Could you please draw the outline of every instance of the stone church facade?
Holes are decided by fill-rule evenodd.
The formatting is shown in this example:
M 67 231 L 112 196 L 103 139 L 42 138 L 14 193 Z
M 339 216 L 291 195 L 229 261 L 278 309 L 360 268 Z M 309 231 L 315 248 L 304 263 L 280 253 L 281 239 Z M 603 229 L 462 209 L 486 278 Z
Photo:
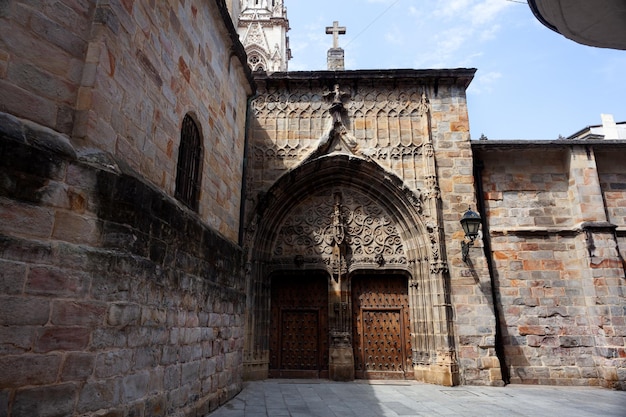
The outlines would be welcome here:
M 255 121 L 250 125 L 246 190 L 246 241 L 248 280 L 251 287 L 247 325 L 246 354 L 251 376 L 303 374 L 344 380 L 356 377 L 413 378 L 449 385 L 459 382 L 450 294 L 449 265 L 444 230 L 460 228 L 455 214 L 473 203 L 471 157 L 469 145 L 465 89 L 473 77 L 474 70 L 409 71 L 299 72 L 256 77 L 258 92 L 250 107 Z M 475 354 L 483 360 L 495 354 L 486 339 L 493 336 L 493 315 L 484 315 L 479 325 L 489 330 L 475 331 L 472 335 L 483 339 Z M 318 295 L 307 286 L 317 279 L 323 280 Z M 300 334 L 300 328 L 320 328 L 298 338 L 288 328 Z M 289 282 L 303 280 L 302 293 L 290 288 Z M 302 367 L 290 353 L 296 343 Z M 448 167 L 439 167 L 436 160 L 453 161 Z M 442 182 L 440 169 L 451 174 Z M 386 287 L 397 280 L 400 288 Z
M 521 383 L 626 387 L 626 317 L 624 251 L 626 244 L 626 172 L 623 168 L 624 141 L 470 141 L 466 94 L 474 69 L 251 72 L 244 44 L 238 40 L 239 14 L 258 7 L 284 14 L 283 1 L 236 2 L 60 1 L 33 7 L 31 2 L 14 0 L 0 4 L 0 415 L 205 415 L 240 392 L 244 379 L 317 377 L 346 381 L 362 378 L 411 379 L 444 385 Z M 469 207 L 483 216 L 481 234 L 462 260 L 460 218 Z M 287 69 L 286 13 L 278 49 Z

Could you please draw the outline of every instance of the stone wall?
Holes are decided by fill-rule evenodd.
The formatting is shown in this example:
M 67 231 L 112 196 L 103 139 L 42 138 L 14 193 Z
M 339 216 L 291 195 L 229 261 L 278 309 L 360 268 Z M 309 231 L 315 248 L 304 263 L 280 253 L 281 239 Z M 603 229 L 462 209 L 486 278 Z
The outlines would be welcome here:
M 625 375 L 626 298 L 623 261 L 618 250 L 619 239 L 615 229 L 624 221 L 619 215 L 621 168 L 616 163 L 624 148 L 610 148 L 601 144 L 546 143 L 508 144 L 503 142 L 473 144 L 478 164 L 483 164 L 482 183 L 490 244 L 497 292 L 506 362 L 511 375 L 511 382 L 569 385 L 600 385 L 624 389 Z M 594 152 L 597 148 L 602 156 L 596 160 Z
M 195 416 L 205 414 L 235 395 L 242 387 L 243 315 L 245 300 L 241 249 L 223 238 L 176 201 L 147 182 L 121 162 L 104 154 L 78 159 L 67 137 L 35 124 L 3 113 L 0 121 L 0 415 L 27 416 L 88 415 Z
M 468 208 L 477 211 L 476 194 L 473 171 L 473 157 L 470 144 L 468 112 L 465 89 L 460 86 L 447 86 L 439 90 L 438 100 L 433 100 L 432 111 L 432 133 L 437 165 L 437 177 L 441 194 L 441 211 L 447 263 L 449 270 L 449 301 L 453 313 L 451 318 L 454 331 L 456 358 L 459 369 L 459 383 L 481 385 L 502 385 L 500 366 L 495 349 L 495 320 L 493 304 L 485 258 L 481 252 L 482 241 L 478 238 L 471 249 L 467 264 L 462 261 L 461 250 L 461 243 L 465 238 L 459 221 Z
M 0 3 L 0 89 L 2 93 L 0 100 L 0 111 L 12 113 L 19 117 L 26 118 L 63 133 L 70 134 L 74 125 L 74 112 L 85 63 L 85 55 L 91 34 L 93 17 L 95 10 L 95 1 L 46 1 L 38 2 L 10 0 Z
M 171 195 L 174 193 L 181 123 L 188 112 L 199 125 L 203 140 L 204 154 L 199 210 L 203 220 L 231 240 L 237 240 L 243 161 L 243 154 L 247 96 L 252 92 L 252 83 L 242 46 L 238 42 L 232 20 L 223 1 L 154 2 L 146 1 L 44 1 L 35 6 L 33 2 L 14 0 L 0 4 L 0 83 L 3 93 L 0 103 L 0 110 L 38 123 L 70 136 L 72 143 L 82 155 L 94 149 L 107 152 L 127 162 L 136 172 Z
M 598 172 L 604 203 L 606 205 L 607 219 L 610 223 L 616 226 L 616 233 L 618 241 L 618 247 L 622 258 L 626 258 L 626 168 L 623 163 L 621 152 L 616 152 L 611 149 L 605 149 L 599 147 L 595 149 L 595 154 L 598 166 Z

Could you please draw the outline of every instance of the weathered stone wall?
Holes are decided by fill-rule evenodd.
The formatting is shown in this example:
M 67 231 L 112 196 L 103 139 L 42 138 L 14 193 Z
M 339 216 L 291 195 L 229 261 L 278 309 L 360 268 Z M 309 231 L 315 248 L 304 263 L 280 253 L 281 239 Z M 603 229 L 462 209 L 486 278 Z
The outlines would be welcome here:
M 204 153 L 199 212 L 203 220 L 231 240 L 237 240 L 238 229 L 247 97 L 251 92 L 251 81 L 242 47 L 237 41 L 233 24 L 223 1 L 154 2 L 144 1 L 44 1 L 36 5 L 32 2 L 14 0 L 0 4 L 0 83 L 3 93 L 0 103 L 0 110 L 28 119 L 68 135 L 81 155 L 95 149 L 107 152 L 122 160 L 148 180 L 170 194 L 174 194 L 180 130 L 184 116 L 189 112 L 198 123 L 203 141 Z
M 506 361 L 512 382 L 571 385 L 599 385 L 624 388 L 625 326 L 624 268 L 618 250 L 614 225 L 606 221 L 604 200 L 610 220 L 623 221 L 617 216 L 619 196 L 613 194 L 618 186 L 621 169 L 606 156 L 596 160 L 593 146 L 568 146 L 564 143 L 539 146 L 507 145 L 500 143 L 474 145 L 476 160 L 483 165 L 482 181 L 492 260 L 497 291 Z M 615 155 L 624 151 L 618 148 L 606 152 Z
M 492 296 L 489 281 L 489 274 L 482 251 L 482 243 L 479 237 L 471 248 L 467 263 L 462 262 L 461 243 L 465 238 L 459 221 L 464 213 L 470 208 L 478 212 L 473 169 L 474 163 L 470 142 L 467 103 L 464 89 L 456 86 L 447 94 L 440 94 L 440 99 L 433 104 L 433 140 L 436 152 L 437 170 L 437 177 L 441 191 L 441 206 L 446 254 L 450 277 L 449 286 L 450 297 L 449 302 L 453 311 L 453 319 L 456 352 L 459 369 L 460 383 L 482 385 L 502 385 L 500 366 L 495 349 L 495 319 Z
M 0 111 L 12 113 L 17 116 L 29 119 L 60 132 L 70 134 L 74 125 L 74 111 L 83 74 L 86 53 L 91 33 L 96 1 L 44 1 L 38 2 L 11 0 L 0 3 L 0 90 L 3 94 L 0 98 Z
M 610 149 L 604 150 L 599 146 L 595 151 L 601 188 L 602 190 L 604 202 L 606 206 L 607 218 L 610 223 L 616 226 L 616 233 L 619 243 L 618 247 L 622 258 L 626 258 L 626 166 L 624 166 L 621 152 L 616 152 Z
M 103 154 L 80 160 L 66 137 L 35 124 L 3 113 L 0 119 L 0 415 L 25 416 L 90 415 L 202 416 L 236 394 L 242 388 L 243 315 L 245 300 L 241 249 L 206 226 L 202 220 L 118 161 Z
M 266 192 L 283 175 L 323 148 L 328 141 L 327 135 L 333 127 L 333 119 L 329 109 L 334 96 L 333 87 L 336 82 L 339 86 L 341 98 L 345 103 L 344 121 L 353 152 L 376 163 L 402 180 L 408 189 L 419 193 L 429 188 L 427 177 L 439 174 L 437 186 L 446 192 L 448 201 L 457 201 L 460 194 L 459 207 L 466 208 L 473 200 L 472 166 L 467 111 L 463 81 L 456 85 L 448 79 L 435 88 L 427 69 L 423 74 L 416 70 L 407 78 L 403 72 L 385 74 L 384 71 L 291 73 L 276 73 L 274 77 L 258 76 L 259 92 L 251 104 L 254 119 L 250 126 L 249 159 L 247 175 L 246 212 L 248 220 L 258 201 L 258 194 Z M 440 170 L 430 173 L 425 163 L 424 147 L 432 138 L 436 158 Z M 433 114 L 431 119 L 425 116 L 421 105 L 423 93 Z M 438 76 L 443 79 L 447 74 L 444 69 Z M 462 76 L 471 78 L 472 70 Z

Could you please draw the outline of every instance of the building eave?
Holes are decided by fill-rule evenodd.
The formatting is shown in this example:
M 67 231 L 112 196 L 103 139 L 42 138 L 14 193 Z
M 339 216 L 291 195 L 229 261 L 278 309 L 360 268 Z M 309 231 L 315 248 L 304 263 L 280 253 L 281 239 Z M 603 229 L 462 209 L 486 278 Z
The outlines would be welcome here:
M 476 69 L 472 68 L 459 68 L 455 69 L 421 69 L 359 70 L 327 71 L 329 70 L 310 71 L 276 72 L 270 74 L 262 73 L 254 73 L 255 81 L 260 84 L 268 84 L 299 82 L 315 80 L 319 84 L 340 83 L 349 84 L 356 80 L 367 80 L 381 82 L 387 81 L 392 82 L 409 82 L 437 85 L 457 85 L 466 89 L 473 79 Z
M 250 95 L 254 94 L 256 90 L 256 86 L 254 78 L 247 62 L 247 55 L 244 47 L 240 40 L 239 36 L 233 22 L 228 8 L 224 0 L 217 0 L 216 3 L 220 14 L 231 41 L 231 56 L 235 56 L 240 62 L 246 78 L 249 84 L 250 90 Z
M 527 150 L 557 149 L 575 146 L 589 146 L 609 148 L 626 148 L 626 140 L 604 140 L 600 139 L 580 140 L 558 139 L 560 140 L 473 140 L 470 142 L 473 151 L 501 151 L 526 149 Z

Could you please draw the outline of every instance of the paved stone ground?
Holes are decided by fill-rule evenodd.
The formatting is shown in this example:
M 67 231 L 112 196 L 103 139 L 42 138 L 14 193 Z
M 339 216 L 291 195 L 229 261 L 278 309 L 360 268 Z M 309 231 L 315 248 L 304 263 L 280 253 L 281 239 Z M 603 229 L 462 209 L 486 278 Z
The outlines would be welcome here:
M 473 386 L 445 387 L 414 382 L 363 382 L 340 383 L 323 380 L 268 380 L 247 383 L 243 391 L 231 401 L 209 415 L 209 417 L 320 417 L 443 416 L 501 417 L 518 416 L 547 417 L 626 417 L 626 392 L 598 388 L 510 385 L 506 387 L 479 387 Z

